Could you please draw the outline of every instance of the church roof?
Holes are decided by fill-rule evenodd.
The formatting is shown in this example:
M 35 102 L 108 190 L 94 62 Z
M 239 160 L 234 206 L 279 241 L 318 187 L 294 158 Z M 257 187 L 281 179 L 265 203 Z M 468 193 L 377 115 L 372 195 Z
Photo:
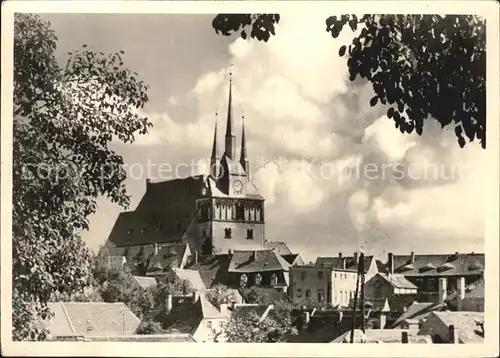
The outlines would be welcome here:
M 138 245 L 172 242 L 180 240 L 196 211 L 196 201 L 200 196 L 204 181 L 204 176 L 195 176 L 186 178 L 147 184 L 146 192 L 135 211 L 120 213 L 111 232 L 108 240 L 117 246 Z

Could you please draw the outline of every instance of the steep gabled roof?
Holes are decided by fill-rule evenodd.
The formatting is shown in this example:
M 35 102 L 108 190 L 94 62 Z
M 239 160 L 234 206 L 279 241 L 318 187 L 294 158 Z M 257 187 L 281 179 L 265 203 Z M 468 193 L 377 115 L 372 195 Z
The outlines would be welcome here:
M 416 286 L 405 278 L 405 276 L 400 274 L 391 274 L 393 275 L 381 274 L 379 272 L 378 276 L 382 278 L 387 282 L 396 288 L 413 289 L 417 289 L 417 286 Z
M 342 269 L 342 260 L 345 260 L 346 270 L 357 270 L 357 264 L 354 257 L 351 257 L 341 257 L 343 258 L 335 257 L 318 257 L 316 261 L 316 266 L 331 267 L 338 269 Z M 364 269 L 365 273 L 367 273 L 374 259 L 374 256 L 368 256 L 364 255 Z
M 290 264 L 273 250 L 256 250 L 252 251 L 242 250 L 235 250 L 232 255 L 229 267 L 228 272 L 233 272 L 246 273 L 281 270 L 288 271 Z
M 302 265 L 305 263 L 300 255 L 301 254 L 286 254 L 284 255 L 280 255 L 291 265 L 295 265 L 293 264 Z
M 194 297 L 176 298 L 169 314 L 164 311 L 159 314 L 156 319 L 161 321 L 164 327 L 168 332 L 185 333 L 193 334 L 203 319 L 222 319 L 227 317 L 208 301 L 202 293 L 195 302 Z
M 205 178 L 201 175 L 186 178 L 147 184 L 146 192 L 135 211 L 121 213 L 118 217 L 108 239 L 112 243 L 117 246 L 138 245 L 180 241 L 192 218 L 196 211 L 196 200 L 200 197 Z
M 400 273 L 406 276 L 432 276 L 481 275 L 484 270 L 484 254 L 472 253 L 470 254 L 457 253 L 453 254 L 444 254 L 414 255 L 415 260 L 411 262 L 411 255 L 394 255 L 394 273 Z
M 104 336 L 127 335 L 134 334 L 140 323 L 140 319 L 123 303 L 85 302 L 58 302 L 54 303 L 49 303 L 50 310 L 54 313 L 54 317 L 43 323 L 52 336 Z
M 484 322 L 484 312 L 440 311 L 441 312 L 432 312 L 424 325 L 421 329 L 422 332 L 432 328 L 429 323 L 435 324 L 436 322 L 440 323 L 444 331 L 452 325 L 454 326 L 456 335 L 458 339 L 459 343 L 463 343 L 484 342 L 484 335 L 478 328 L 478 323 Z
M 292 253 L 290 249 L 288 247 L 285 242 L 273 241 L 267 241 L 267 239 L 264 243 L 264 248 L 273 250 L 280 255 L 291 255 Z
M 200 291 L 205 289 L 205 286 L 200 275 L 199 271 L 195 270 L 187 269 L 173 269 L 174 272 L 177 277 L 181 280 L 186 280 L 190 282 L 194 290 Z
M 151 277 L 138 276 L 134 276 L 134 278 L 141 287 L 146 289 L 147 288 L 153 288 L 157 286 L 157 282 L 155 278 Z
M 415 302 L 409 306 L 405 312 L 396 320 L 392 326 L 393 329 L 399 326 L 405 321 L 410 320 L 414 320 L 418 322 L 426 318 L 434 311 L 440 311 L 446 309 L 446 304 L 442 303 L 424 302 Z
M 230 257 L 226 254 L 221 255 L 205 256 L 200 256 L 197 263 L 192 262 L 187 264 L 185 268 L 198 271 L 206 288 L 210 288 L 216 284 L 220 284 L 227 285 L 227 274 L 229 265 Z

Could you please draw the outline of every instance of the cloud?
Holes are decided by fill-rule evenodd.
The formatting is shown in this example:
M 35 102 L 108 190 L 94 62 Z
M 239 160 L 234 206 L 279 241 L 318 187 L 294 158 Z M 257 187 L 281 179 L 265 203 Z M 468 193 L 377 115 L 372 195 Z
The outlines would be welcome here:
M 242 119 L 244 115 L 252 178 L 266 200 L 266 233 L 268 240 L 284 240 L 293 249 L 304 249 L 301 254 L 312 259 L 319 255 L 336 255 L 340 251 L 352 252 L 363 246 L 367 252 L 402 251 L 429 252 L 435 243 L 436 249 L 450 252 L 473 249 L 480 252 L 484 230 L 482 217 L 485 152 L 473 145 L 460 150 L 452 131 L 444 130 L 432 122 L 426 123 L 423 136 L 402 134 L 385 115 L 387 108 L 381 105 L 370 107 L 369 100 L 373 95 L 372 85 L 361 80 L 349 82 L 346 61 L 338 56 L 339 46 L 349 43 L 355 34 L 346 28 L 336 40 L 326 32 L 324 22 L 329 14 L 283 14 L 275 36 L 266 43 L 236 38 L 228 47 L 228 57 L 193 81 L 189 92 L 175 93 L 165 101 L 172 107 L 178 107 L 180 112 L 167 111 L 147 114 L 155 126 L 150 134 L 139 139 L 136 146 L 150 155 L 152 150 L 158 150 L 157 156 L 176 156 L 178 161 L 188 161 L 193 155 L 209 157 L 216 111 L 218 110 L 219 150 L 222 155 L 228 94 L 229 64 L 233 64 L 233 115 L 239 145 Z M 378 169 L 376 177 L 367 177 L 367 165 Z M 460 168 L 451 176 L 441 175 L 454 168 Z M 192 105 L 189 115 L 180 110 Z M 429 175 L 437 168 L 438 176 Z

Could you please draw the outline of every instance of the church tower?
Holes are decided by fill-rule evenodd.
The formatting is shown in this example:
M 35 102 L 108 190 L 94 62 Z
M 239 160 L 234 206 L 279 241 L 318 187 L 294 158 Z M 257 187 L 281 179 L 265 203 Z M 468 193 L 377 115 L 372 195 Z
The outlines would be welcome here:
M 219 158 L 217 143 L 217 125 L 216 123 L 210 163 L 211 170 L 201 197 L 197 202 L 197 219 L 200 231 L 200 249 L 202 255 L 225 254 L 233 250 L 255 250 L 264 248 L 264 226 L 264 199 L 250 179 L 250 169 L 247 151 L 244 123 L 242 125 L 240 155 L 237 159 L 235 129 L 233 120 L 232 95 L 232 79 L 230 73 L 229 86 L 229 92 L 225 138 L 225 146 L 223 155 Z

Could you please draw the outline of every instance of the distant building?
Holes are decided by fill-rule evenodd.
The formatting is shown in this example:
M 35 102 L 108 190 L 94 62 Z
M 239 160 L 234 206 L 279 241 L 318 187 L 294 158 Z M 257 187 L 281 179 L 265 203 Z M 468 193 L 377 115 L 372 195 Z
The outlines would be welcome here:
M 263 287 L 279 289 L 286 292 L 289 284 L 289 273 L 290 263 L 273 250 L 265 250 L 258 250 L 248 251 L 236 250 L 230 254 L 229 260 L 229 266 L 227 272 L 227 280 L 226 285 L 229 287 Z
M 134 276 L 135 281 L 139 284 L 141 288 L 145 289 L 152 288 L 156 288 L 157 286 L 157 281 L 155 278 L 151 277 Z
M 437 311 L 442 311 L 447 309 L 447 305 L 442 302 L 438 303 L 426 302 L 415 302 L 407 308 L 405 312 L 392 324 L 392 328 L 406 329 L 412 332 L 418 332 L 424 322 L 431 313 Z
M 51 340 L 82 340 L 86 337 L 98 337 L 129 335 L 134 335 L 140 323 L 140 319 L 123 303 L 85 302 L 56 302 L 54 303 L 49 303 L 49 308 L 54 315 L 50 320 L 42 321 L 43 326 L 48 330 Z
M 344 268 L 340 268 L 330 265 L 320 265 L 310 265 L 294 266 L 290 267 L 290 285 L 289 294 L 292 299 L 297 302 L 328 303 L 334 306 L 348 306 L 349 302 L 355 295 L 357 271 Z
M 156 313 L 154 320 L 160 322 L 165 330 L 170 334 L 188 334 L 194 338 L 197 342 L 213 342 L 217 336 L 222 334 L 222 323 L 228 320 L 229 314 L 227 304 L 221 305 L 220 309 L 216 308 L 206 299 L 205 295 L 195 292 L 192 296 L 180 297 L 174 297 L 169 294 L 166 298 L 165 307 Z
M 417 286 L 419 295 L 419 301 L 438 302 L 440 295 L 451 293 L 458 290 L 464 290 L 466 286 L 482 278 L 484 267 L 484 254 L 472 253 L 468 254 L 456 253 L 448 255 L 435 254 L 429 255 L 419 255 L 412 252 L 410 255 L 395 255 L 389 252 L 386 273 L 391 274 L 400 274 Z M 440 292 L 440 278 L 445 279 L 441 284 L 445 284 L 444 289 L 447 292 Z
M 318 257 L 316 261 L 316 266 L 331 267 L 339 269 L 343 269 L 357 271 L 358 267 L 359 255 L 356 251 L 353 256 L 345 256 L 341 253 L 339 253 L 338 257 Z M 372 277 L 378 273 L 383 265 L 382 263 L 377 261 L 374 256 L 368 256 L 364 255 L 364 267 L 365 281 L 369 280 Z
M 428 335 L 417 335 L 417 334 L 402 330 L 378 329 L 366 329 L 364 333 L 361 329 L 356 329 L 354 332 L 353 343 L 418 343 L 429 344 L 433 343 L 432 338 Z M 351 343 L 350 338 L 352 332 L 348 331 L 343 334 L 330 343 Z
M 484 278 L 481 279 L 467 286 L 464 291 L 457 290 L 457 291 L 452 293 L 445 298 L 445 301 L 452 310 L 463 311 L 473 311 L 484 312 L 484 301 L 485 287 Z
M 442 312 L 432 312 L 423 323 L 418 333 L 420 335 L 431 335 L 433 339 L 434 343 L 480 343 L 484 342 L 484 313 L 480 312 L 460 312 L 444 311 Z

